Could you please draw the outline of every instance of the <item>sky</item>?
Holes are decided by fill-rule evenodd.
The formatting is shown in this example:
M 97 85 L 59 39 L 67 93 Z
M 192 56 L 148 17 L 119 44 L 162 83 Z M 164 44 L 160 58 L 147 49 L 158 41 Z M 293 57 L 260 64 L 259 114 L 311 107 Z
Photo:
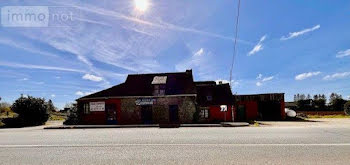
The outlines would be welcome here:
M 149 0 L 145 6 L 142 1 L 137 4 L 134 0 L 74 0 L 66 1 L 15 0 L 11 1 L 0 1 L 0 6 L 3 10 L 7 6 L 48 6 L 49 14 L 56 13 L 62 14 L 71 13 L 72 19 L 68 21 L 50 20 L 46 26 L 34 27 L 13 27 L 3 22 L 7 14 L 2 11 L 2 23 L 0 27 L 0 96 L 3 101 L 12 102 L 22 94 L 52 99 L 55 105 L 60 108 L 80 97 L 124 82 L 128 74 L 158 72 L 181 72 L 192 68 L 195 80 L 213 80 L 229 82 L 231 61 L 233 54 L 237 0 L 222 0 L 218 1 L 206 0 Z M 293 95 L 298 93 L 311 94 L 328 94 L 335 92 L 346 98 L 350 97 L 350 15 L 350 1 L 346 0 L 329 1 L 309 0 L 272 0 L 268 1 L 250 0 L 241 0 L 237 47 L 233 70 L 232 91 L 238 94 L 273 93 L 285 93 L 285 101 L 293 101 Z

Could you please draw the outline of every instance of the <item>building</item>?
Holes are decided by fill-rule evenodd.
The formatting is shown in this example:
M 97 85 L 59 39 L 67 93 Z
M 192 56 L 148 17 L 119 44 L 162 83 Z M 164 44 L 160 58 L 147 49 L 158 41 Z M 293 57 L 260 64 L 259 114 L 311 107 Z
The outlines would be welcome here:
M 236 121 L 244 121 L 261 119 L 266 120 L 281 120 L 285 118 L 284 107 L 284 94 L 235 95 L 232 94 L 229 84 L 218 83 L 211 81 L 202 81 L 196 82 L 193 80 L 192 69 L 185 72 L 165 73 L 139 74 L 134 74 L 128 75 L 125 82 L 107 89 L 92 94 L 81 98 L 77 99 L 79 124 L 170 124 L 193 123 L 214 123 Z
M 284 93 L 270 93 L 268 94 L 243 95 L 235 95 L 233 96 L 234 102 L 236 106 L 235 121 L 239 121 L 260 120 L 284 120 L 286 117 L 285 110 Z
M 233 109 L 232 94 L 229 84 L 222 84 L 220 81 L 218 85 L 217 83 L 213 81 L 206 81 L 202 82 L 195 82 L 197 91 L 197 102 L 199 106 L 200 112 L 200 117 L 198 122 L 203 123 L 214 123 L 226 121 L 233 121 L 234 111 Z
M 193 123 L 193 116 L 197 110 L 196 101 L 196 89 L 191 70 L 187 70 L 187 72 L 148 74 L 135 74 L 129 75 L 124 83 L 117 85 L 105 90 L 77 99 L 78 105 L 78 111 L 80 118 L 80 124 L 147 124 L 170 123 Z

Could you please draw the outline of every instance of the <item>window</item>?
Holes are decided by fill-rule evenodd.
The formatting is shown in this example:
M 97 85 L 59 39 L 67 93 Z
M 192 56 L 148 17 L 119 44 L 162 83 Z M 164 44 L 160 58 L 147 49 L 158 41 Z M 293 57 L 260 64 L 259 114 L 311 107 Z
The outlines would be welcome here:
M 83 106 L 84 114 L 89 114 L 90 112 L 90 104 L 88 103 L 84 103 Z
M 200 115 L 201 119 L 202 118 L 208 119 L 209 117 L 209 109 L 207 108 L 201 108 Z
M 154 96 L 158 96 L 165 95 L 165 86 L 166 88 L 165 84 L 162 84 L 158 85 L 154 85 L 154 89 L 153 94 Z

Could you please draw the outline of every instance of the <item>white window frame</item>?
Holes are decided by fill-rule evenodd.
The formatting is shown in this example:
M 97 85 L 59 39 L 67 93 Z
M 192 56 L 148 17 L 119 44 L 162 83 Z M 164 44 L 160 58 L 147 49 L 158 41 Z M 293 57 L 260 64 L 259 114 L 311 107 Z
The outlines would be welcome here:
M 209 108 L 207 107 L 203 107 L 201 108 L 200 109 L 200 118 L 207 119 L 209 118 Z

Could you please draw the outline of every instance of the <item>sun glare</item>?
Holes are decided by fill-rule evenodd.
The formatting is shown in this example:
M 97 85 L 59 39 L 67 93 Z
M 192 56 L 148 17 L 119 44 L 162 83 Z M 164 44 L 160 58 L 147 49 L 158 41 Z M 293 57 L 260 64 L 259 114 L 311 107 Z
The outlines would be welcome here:
M 149 1 L 147 0 L 134 0 L 135 7 L 138 11 L 142 11 L 142 12 L 147 10 L 149 6 Z

